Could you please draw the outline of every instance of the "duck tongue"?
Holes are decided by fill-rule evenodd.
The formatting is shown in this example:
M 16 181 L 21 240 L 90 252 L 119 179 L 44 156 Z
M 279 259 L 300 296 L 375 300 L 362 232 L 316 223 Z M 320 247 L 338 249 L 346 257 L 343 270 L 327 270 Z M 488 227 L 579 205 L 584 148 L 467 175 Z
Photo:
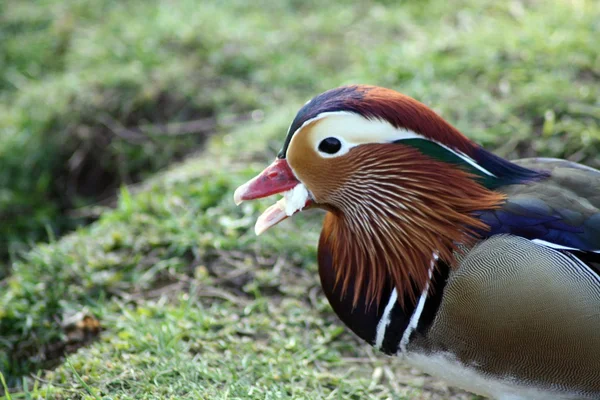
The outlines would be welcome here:
M 308 192 L 303 184 L 299 182 L 294 188 L 283 193 L 284 197 L 264 211 L 257 220 L 255 226 L 255 233 L 259 235 L 271 227 L 302 210 L 312 204 L 312 201 L 309 196 Z
M 271 227 L 288 218 L 288 216 L 284 210 L 280 207 L 279 202 L 272 205 L 260 215 L 255 224 L 254 228 L 256 235 L 260 235 Z

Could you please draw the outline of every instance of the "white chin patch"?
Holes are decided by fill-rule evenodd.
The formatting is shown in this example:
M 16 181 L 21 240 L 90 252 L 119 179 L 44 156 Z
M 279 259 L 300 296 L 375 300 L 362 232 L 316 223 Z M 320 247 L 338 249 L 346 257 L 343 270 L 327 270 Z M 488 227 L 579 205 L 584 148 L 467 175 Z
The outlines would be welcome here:
M 300 183 L 294 187 L 294 188 L 283 193 L 283 198 L 277 202 L 278 207 L 288 216 L 292 215 L 298 211 L 302 210 L 309 198 L 309 194 L 305 186 L 301 183 Z

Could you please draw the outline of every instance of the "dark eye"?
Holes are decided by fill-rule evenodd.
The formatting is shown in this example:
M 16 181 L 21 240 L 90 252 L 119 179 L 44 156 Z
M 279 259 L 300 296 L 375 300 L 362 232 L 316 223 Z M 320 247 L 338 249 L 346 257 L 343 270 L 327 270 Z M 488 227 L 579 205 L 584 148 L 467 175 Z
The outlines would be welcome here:
M 341 148 L 341 142 L 337 139 L 333 137 L 328 137 L 321 141 L 318 147 L 319 151 L 330 154 L 334 154 L 338 152 Z

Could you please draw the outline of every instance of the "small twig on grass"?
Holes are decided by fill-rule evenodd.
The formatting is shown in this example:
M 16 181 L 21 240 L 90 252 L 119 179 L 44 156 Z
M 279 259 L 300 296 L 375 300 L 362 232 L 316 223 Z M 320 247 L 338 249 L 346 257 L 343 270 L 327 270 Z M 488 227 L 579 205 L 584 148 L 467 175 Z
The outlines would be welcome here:
M 153 137 L 158 136 L 180 136 L 186 134 L 205 134 L 215 130 L 217 126 L 216 118 L 208 118 L 181 122 L 150 124 L 146 124 L 133 127 L 125 127 L 109 115 L 105 115 L 98 118 L 98 121 L 108 129 L 116 136 L 131 143 L 137 144 L 148 141 L 153 141 Z
M 141 298 L 146 299 L 153 299 L 157 298 L 162 297 L 171 293 L 177 293 L 184 289 L 186 283 L 182 281 L 176 281 L 176 282 L 162 286 L 162 287 L 157 288 L 141 293 Z
M 246 267 L 237 269 L 234 269 L 230 272 L 226 274 L 214 279 L 214 284 L 220 284 L 226 282 L 230 282 L 239 277 L 254 270 L 255 270 L 255 266 L 250 266 Z
M 248 258 L 248 253 L 241 253 L 234 251 L 223 251 L 217 250 L 216 253 L 220 258 L 220 261 L 223 261 L 231 266 L 235 267 L 237 270 L 241 270 L 255 267 L 255 265 L 246 263 L 242 261 Z
M 230 293 L 220 289 L 214 288 L 204 288 L 198 290 L 196 294 L 200 297 L 204 297 L 219 298 L 230 302 L 239 306 L 247 306 L 248 302 L 243 300 L 240 298 L 236 297 Z
M 373 362 L 372 360 L 366 357 L 342 357 L 341 360 L 345 363 L 353 363 L 364 364 L 368 364 Z
M 140 143 L 146 141 L 151 141 L 154 136 L 170 136 L 170 137 L 194 134 L 206 134 L 214 132 L 220 126 L 231 126 L 247 120 L 251 119 L 251 113 L 234 116 L 230 118 L 221 120 L 219 123 L 215 117 L 205 118 L 180 122 L 161 123 L 149 124 L 143 124 L 133 127 L 124 127 L 120 122 L 108 115 L 99 116 L 98 121 L 113 133 L 114 135 L 132 143 Z
M 319 301 L 318 298 L 318 293 L 320 292 L 320 288 L 318 286 L 314 286 L 309 292 L 308 297 L 311 305 L 316 311 L 318 308 Z

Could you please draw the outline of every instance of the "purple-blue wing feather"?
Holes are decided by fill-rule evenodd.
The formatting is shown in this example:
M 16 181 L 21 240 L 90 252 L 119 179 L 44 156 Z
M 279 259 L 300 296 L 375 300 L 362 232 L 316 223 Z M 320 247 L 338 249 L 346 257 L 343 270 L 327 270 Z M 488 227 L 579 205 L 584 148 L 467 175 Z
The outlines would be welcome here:
M 479 218 L 489 226 L 489 230 L 480 232 L 481 237 L 488 237 L 497 234 L 511 234 L 533 240 L 537 239 L 557 245 L 589 252 L 600 251 L 600 171 L 564 160 L 540 159 L 525 159 L 514 162 L 530 169 L 547 171 L 550 176 L 540 181 L 506 186 L 497 189 L 507 194 L 508 198 L 502 209 L 480 212 Z

